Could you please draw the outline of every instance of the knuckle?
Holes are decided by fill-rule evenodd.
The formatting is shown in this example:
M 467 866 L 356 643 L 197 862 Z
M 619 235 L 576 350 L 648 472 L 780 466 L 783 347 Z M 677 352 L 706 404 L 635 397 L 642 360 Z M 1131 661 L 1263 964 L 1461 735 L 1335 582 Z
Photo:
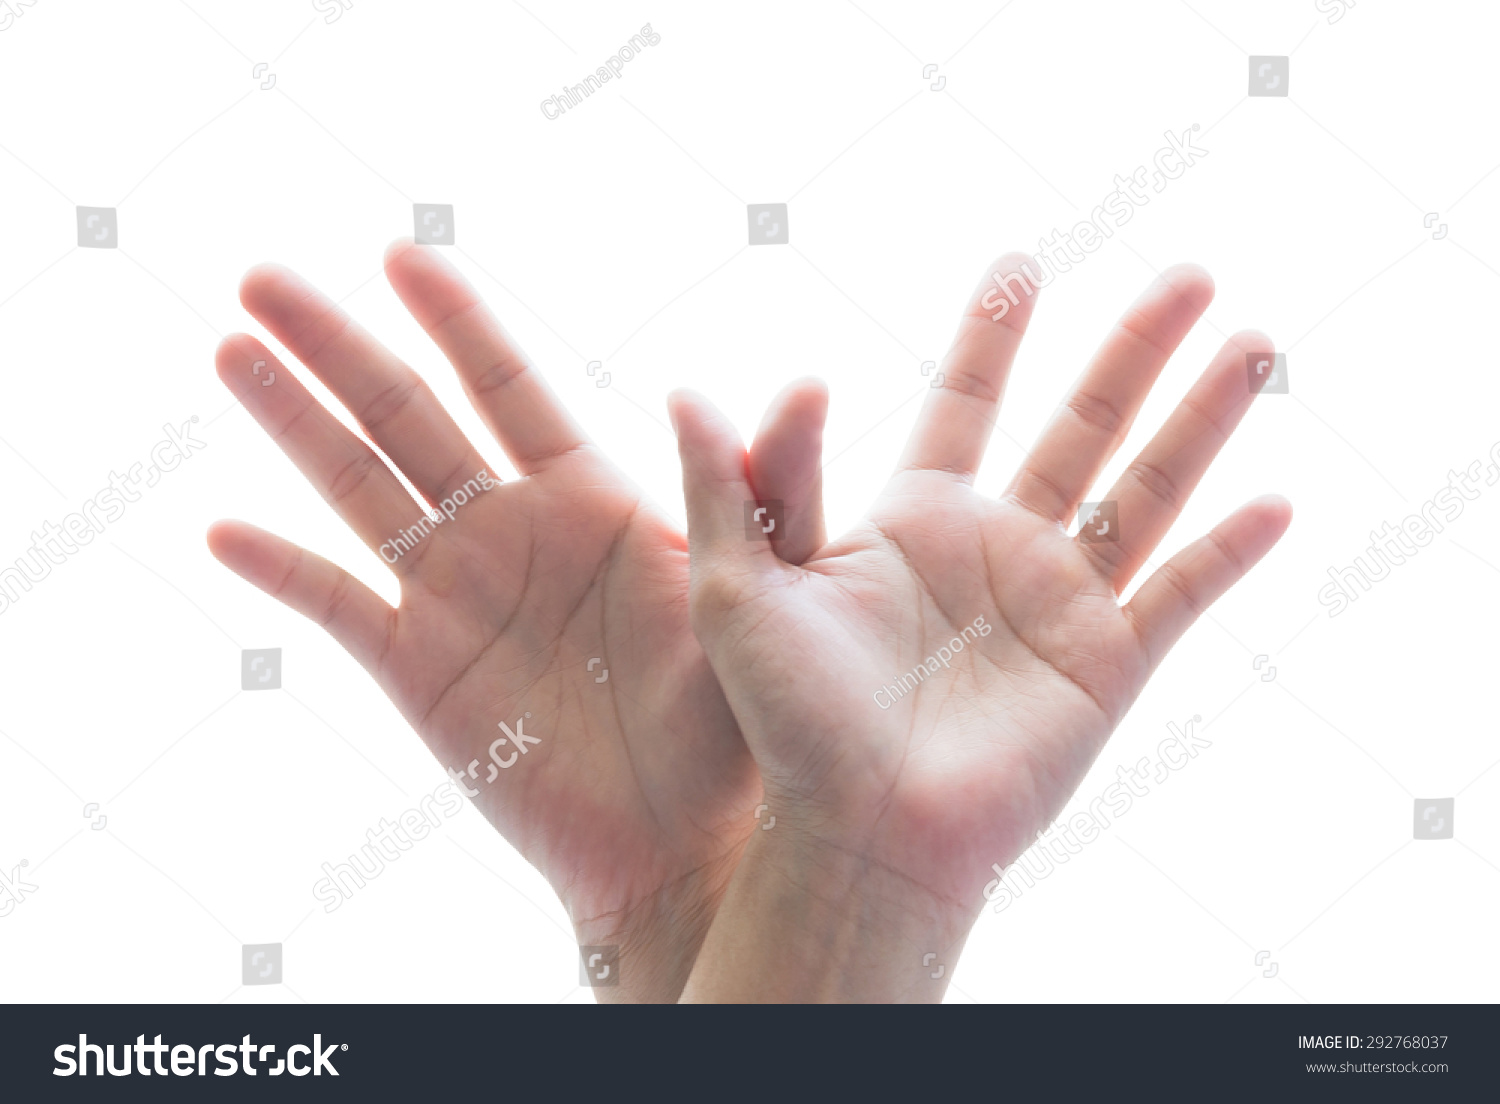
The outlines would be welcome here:
M 1116 436 L 1121 430 L 1125 421 L 1123 413 L 1109 401 L 1087 392 L 1079 391 L 1068 398 L 1066 406 L 1082 423 L 1110 437 Z
M 1127 470 L 1127 476 L 1131 478 L 1174 514 L 1180 511 L 1182 504 L 1180 487 L 1176 479 L 1156 463 L 1142 459 L 1136 459 Z

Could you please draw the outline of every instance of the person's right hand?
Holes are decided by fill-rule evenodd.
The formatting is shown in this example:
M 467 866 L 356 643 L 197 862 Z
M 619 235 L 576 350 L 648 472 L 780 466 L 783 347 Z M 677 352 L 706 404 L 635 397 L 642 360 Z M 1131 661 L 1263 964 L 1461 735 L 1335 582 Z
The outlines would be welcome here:
M 406 241 L 388 250 L 385 268 L 395 291 L 458 371 L 468 396 L 523 478 L 477 494 L 400 556 L 391 541 L 427 514 L 374 452 L 322 407 L 262 343 L 242 333 L 224 341 L 216 358 L 220 377 L 335 510 L 400 578 L 401 602 L 395 609 L 335 564 L 239 521 L 217 523 L 208 534 L 213 554 L 237 574 L 321 625 L 366 668 L 445 766 L 464 770 L 477 759 L 479 777 L 462 779 L 487 817 L 548 878 L 572 917 L 580 944 L 620 946 L 620 985 L 598 990 L 604 999 L 675 1000 L 754 821 L 760 781 L 716 680 L 689 627 L 687 541 L 586 438 L 463 279 L 431 248 Z M 420 378 L 335 305 L 284 268 L 252 269 L 241 286 L 242 303 L 348 407 L 368 435 L 434 507 L 490 468 Z M 794 518 L 817 517 L 817 431 L 805 424 L 822 416 L 790 403 L 781 405 L 764 435 L 773 445 L 753 457 L 758 479 L 780 489 Z M 509 766 L 487 782 L 501 721 L 539 743 L 496 749 Z

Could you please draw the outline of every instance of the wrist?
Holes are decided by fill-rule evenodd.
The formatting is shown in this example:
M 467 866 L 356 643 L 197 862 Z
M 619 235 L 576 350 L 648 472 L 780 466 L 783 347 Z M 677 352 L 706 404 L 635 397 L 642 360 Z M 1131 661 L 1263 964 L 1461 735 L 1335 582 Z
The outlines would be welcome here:
M 628 906 L 604 910 L 590 909 L 588 917 L 577 914 L 582 910 L 571 904 L 572 924 L 579 948 L 578 981 L 591 988 L 597 1003 L 673 1003 L 679 999 L 733 875 L 741 849 L 737 844 L 722 856 L 663 885 Z M 589 958 L 594 954 L 602 955 L 590 967 Z
M 883 861 L 871 849 L 850 847 L 840 833 L 823 833 L 788 808 L 770 827 L 752 836 L 683 995 L 684 1001 L 859 1002 L 939 1002 L 982 900 L 967 903 L 946 899 Z

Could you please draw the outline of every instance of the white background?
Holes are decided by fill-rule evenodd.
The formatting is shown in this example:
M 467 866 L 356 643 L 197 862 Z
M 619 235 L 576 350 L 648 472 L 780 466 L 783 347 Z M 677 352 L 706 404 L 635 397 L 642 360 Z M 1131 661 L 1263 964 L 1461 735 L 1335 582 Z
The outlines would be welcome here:
M 1162 267 L 1192 259 L 1214 272 L 1219 297 L 1168 368 L 1104 485 L 1152 432 L 1229 332 L 1256 325 L 1289 353 L 1291 395 L 1262 397 L 1162 547 L 1173 551 L 1255 493 L 1285 492 L 1297 514 L 1281 546 L 1182 640 L 1078 792 L 1084 803 L 1195 713 L 1213 745 L 1002 915 L 985 912 L 952 976 L 954 1001 L 1493 1001 L 1500 981 L 1500 786 L 1494 696 L 1500 490 L 1489 488 L 1440 538 L 1332 620 L 1315 595 L 1385 521 L 1398 522 L 1500 439 L 1492 302 L 1500 288 L 1500 147 L 1493 5 L 1360 3 L 1336 20 L 1312 2 L 965 3 L 404 3 L 358 0 L 331 24 L 307 1 L 38 0 L 0 34 L 0 567 L 150 450 L 167 424 L 198 415 L 203 450 L 0 617 L 0 862 L 40 887 L 0 922 L 0 993 L 8 1000 L 582 1001 L 572 934 L 546 883 L 469 807 L 331 915 L 311 895 L 322 862 L 340 860 L 446 777 L 364 672 L 331 640 L 212 561 L 202 535 L 215 518 L 242 517 L 319 551 L 394 598 L 393 580 L 233 401 L 211 370 L 220 335 L 257 328 L 237 304 L 236 281 L 253 262 L 281 260 L 321 286 L 423 373 L 475 440 L 489 441 L 452 375 L 379 275 L 383 247 L 412 229 L 412 202 L 454 203 L 458 246 L 450 251 L 595 439 L 659 502 L 682 519 L 680 480 L 662 398 L 681 384 L 705 391 L 749 434 L 786 381 L 818 373 L 832 386 L 826 494 L 833 533 L 858 519 L 890 470 L 967 296 L 994 256 L 1071 225 L 1192 123 L 1209 156 L 1153 198 L 1117 236 L 1044 291 L 979 486 L 998 490 L 1114 318 Z M 647 21 L 662 39 L 577 110 L 548 122 L 539 101 L 595 69 Z M 285 941 L 284 985 L 240 988 L 240 944 Z M 747 247 L 746 203 L 789 201 L 790 246 Z M 284 648 L 283 691 L 240 692 L 240 648 Z M 74 205 L 119 208 L 120 250 L 77 249 Z M 1457 797 L 1455 840 L 1413 841 L 1414 798 Z M 1250 54 L 1291 55 L 1288 98 L 1246 98 Z M 107 825 L 90 831 L 85 803 L 100 802 Z M 612 377 L 603 389 L 584 370 L 598 358 Z

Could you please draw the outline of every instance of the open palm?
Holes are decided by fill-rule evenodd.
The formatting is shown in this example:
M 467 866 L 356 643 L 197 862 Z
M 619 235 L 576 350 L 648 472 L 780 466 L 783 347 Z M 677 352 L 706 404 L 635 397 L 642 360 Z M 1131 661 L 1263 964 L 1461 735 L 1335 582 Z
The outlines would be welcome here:
M 973 914 L 994 863 L 1008 864 L 1057 815 L 1162 656 L 1194 619 L 1275 544 L 1291 518 L 1284 499 L 1257 499 L 1161 567 L 1125 606 L 1117 598 L 1180 512 L 1184 501 L 1254 397 L 1246 380 L 1246 354 L 1270 352 L 1269 339 L 1250 331 L 1231 338 L 1195 387 L 1104 500 L 1115 504 L 1070 538 L 1068 526 L 1100 471 L 1120 444 L 1165 361 L 1209 303 L 1213 286 L 1201 269 L 1172 268 L 1123 317 L 1002 497 L 980 496 L 971 485 L 992 428 L 1003 384 L 1032 308 L 1028 297 L 996 321 L 976 296 L 896 474 L 861 524 L 796 567 L 742 534 L 741 500 L 768 497 L 745 476 L 744 451 L 731 425 L 701 399 L 681 393 L 672 400 L 684 464 L 694 562 L 694 623 L 761 769 L 770 808 L 783 822 L 922 887 L 936 900 Z M 1012 273 L 1024 258 L 1008 256 L 995 269 Z
M 374 451 L 323 408 L 262 343 L 244 334 L 226 339 L 217 357 L 218 374 L 344 520 L 399 576 L 402 600 L 396 609 L 340 568 L 269 533 L 238 522 L 219 522 L 210 532 L 210 548 L 230 569 L 325 627 L 370 673 L 493 824 L 549 879 L 572 915 L 581 943 L 621 945 L 621 986 L 599 991 L 612 998 L 675 999 L 753 819 L 760 780 L 689 622 L 687 540 L 589 443 L 467 284 L 432 249 L 393 244 L 385 263 L 393 288 L 458 371 L 467 394 L 523 478 L 503 485 L 418 376 L 329 301 L 287 270 L 266 265 L 247 274 L 240 293 L 245 306 L 325 383 L 426 501 L 419 504 Z M 786 497 L 807 496 L 805 474 L 792 466 L 800 487 Z

